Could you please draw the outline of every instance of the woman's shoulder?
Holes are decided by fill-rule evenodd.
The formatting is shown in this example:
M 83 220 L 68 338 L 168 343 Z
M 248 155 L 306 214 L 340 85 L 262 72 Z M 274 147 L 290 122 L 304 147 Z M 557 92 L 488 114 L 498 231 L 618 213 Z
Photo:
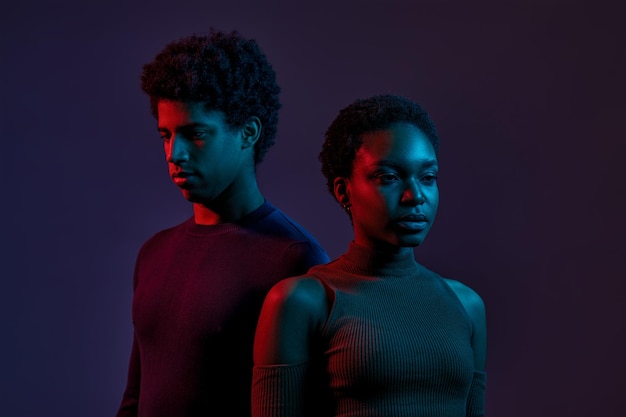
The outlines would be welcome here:
M 296 364 L 308 361 L 308 342 L 314 333 L 324 325 L 327 315 L 327 301 L 324 287 L 320 281 L 313 277 L 304 275 L 284 279 L 275 284 L 267 294 L 262 308 L 257 327 L 254 348 L 254 360 L 256 365 L 283 364 Z
M 483 371 L 485 370 L 487 343 L 487 331 L 485 305 L 482 298 L 478 293 L 468 286 L 459 281 L 446 278 L 444 278 L 445 282 L 450 286 L 463 306 L 468 316 L 471 321 L 473 330 L 471 343 L 474 357 L 474 365 L 476 370 Z
M 443 278 L 444 280 L 453 291 L 474 323 L 484 321 L 485 307 L 482 297 L 474 290 L 460 281 L 448 278 Z
M 282 279 L 274 285 L 270 291 L 271 294 L 282 299 L 294 299 L 304 301 L 307 299 L 316 297 L 324 294 L 324 286 L 320 280 L 312 275 L 306 274 Z
M 301 275 L 284 279 L 275 284 L 267 294 L 265 303 L 281 311 L 281 314 L 287 314 L 293 317 L 301 317 L 305 314 L 312 318 L 319 317 L 324 317 L 328 307 L 327 289 L 319 279 L 310 275 Z

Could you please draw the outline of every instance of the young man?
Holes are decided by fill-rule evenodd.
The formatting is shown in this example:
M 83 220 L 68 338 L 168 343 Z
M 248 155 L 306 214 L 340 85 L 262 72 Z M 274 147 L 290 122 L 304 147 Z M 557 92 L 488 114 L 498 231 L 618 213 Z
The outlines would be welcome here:
M 193 217 L 174 227 L 157 233 L 142 246 L 136 261 L 132 313 L 134 333 L 127 385 L 117 416 L 181 417 L 200 416 L 246 416 L 250 414 L 250 395 L 254 330 L 263 299 L 270 286 L 283 278 L 304 273 L 312 266 L 329 261 L 325 251 L 309 233 L 266 200 L 257 185 L 255 169 L 274 142 L 280 104 L 274 70 L 255 41 L 237 34 L 211 31 L 208 35 L 193 35 L 169 44 L 142 70 L 142 88 L 150 96 L 151 110 L 157 121 L 171 177 L 193 207 Z

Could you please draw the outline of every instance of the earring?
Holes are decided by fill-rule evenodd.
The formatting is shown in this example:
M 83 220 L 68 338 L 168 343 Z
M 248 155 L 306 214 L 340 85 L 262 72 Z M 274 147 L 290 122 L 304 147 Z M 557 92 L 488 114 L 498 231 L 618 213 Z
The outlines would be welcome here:
M 345 211 L 350 212 L 350 205 L 348 204 L 344 204 L 343 206 L 344 210 L 347 210 Z

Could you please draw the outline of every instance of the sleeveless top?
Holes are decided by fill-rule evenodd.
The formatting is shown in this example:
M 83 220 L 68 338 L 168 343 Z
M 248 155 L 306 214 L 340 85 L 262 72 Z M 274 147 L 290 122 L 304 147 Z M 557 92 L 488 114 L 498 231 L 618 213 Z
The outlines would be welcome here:
M 328 319 L 312 348 L 314 354 L 310 363 L 289 367 L 283 365 L 255 367 L 253 387 L 253 417 L 309 416 L 386 416 L 428 416 L 455 417 L 483 415 L 484 372 L 474 371 L 472 344 L 472 323 L 459 299 L 442 277 L 417 263 L 411 251 L 398 255 L 382 254 L 352 243 L 347 252 L 333 262 L 312 267 L 307 274 L 318 278 L 325 286 L 332 305 Z

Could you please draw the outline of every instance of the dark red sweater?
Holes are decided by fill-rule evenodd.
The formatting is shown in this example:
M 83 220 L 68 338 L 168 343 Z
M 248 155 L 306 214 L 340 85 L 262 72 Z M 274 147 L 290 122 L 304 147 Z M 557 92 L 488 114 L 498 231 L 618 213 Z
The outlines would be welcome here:
M 314 238 L 301 227 L 267 202 L 237 224 L 202 226 L 190 219 L 175 227 L 159 232 L 145 243 L 138 254 L 135 270 L 133 308 L 134 340 L 131 354 L 127 386 L 117 416 L 167 417 L 216 416 L 246 416 L 250 414 L 250 390 L 254 331 L 264 296 L 272 285 L 282 278 L 305 273 L 311 266 L 329 261 L 326 253 Z

